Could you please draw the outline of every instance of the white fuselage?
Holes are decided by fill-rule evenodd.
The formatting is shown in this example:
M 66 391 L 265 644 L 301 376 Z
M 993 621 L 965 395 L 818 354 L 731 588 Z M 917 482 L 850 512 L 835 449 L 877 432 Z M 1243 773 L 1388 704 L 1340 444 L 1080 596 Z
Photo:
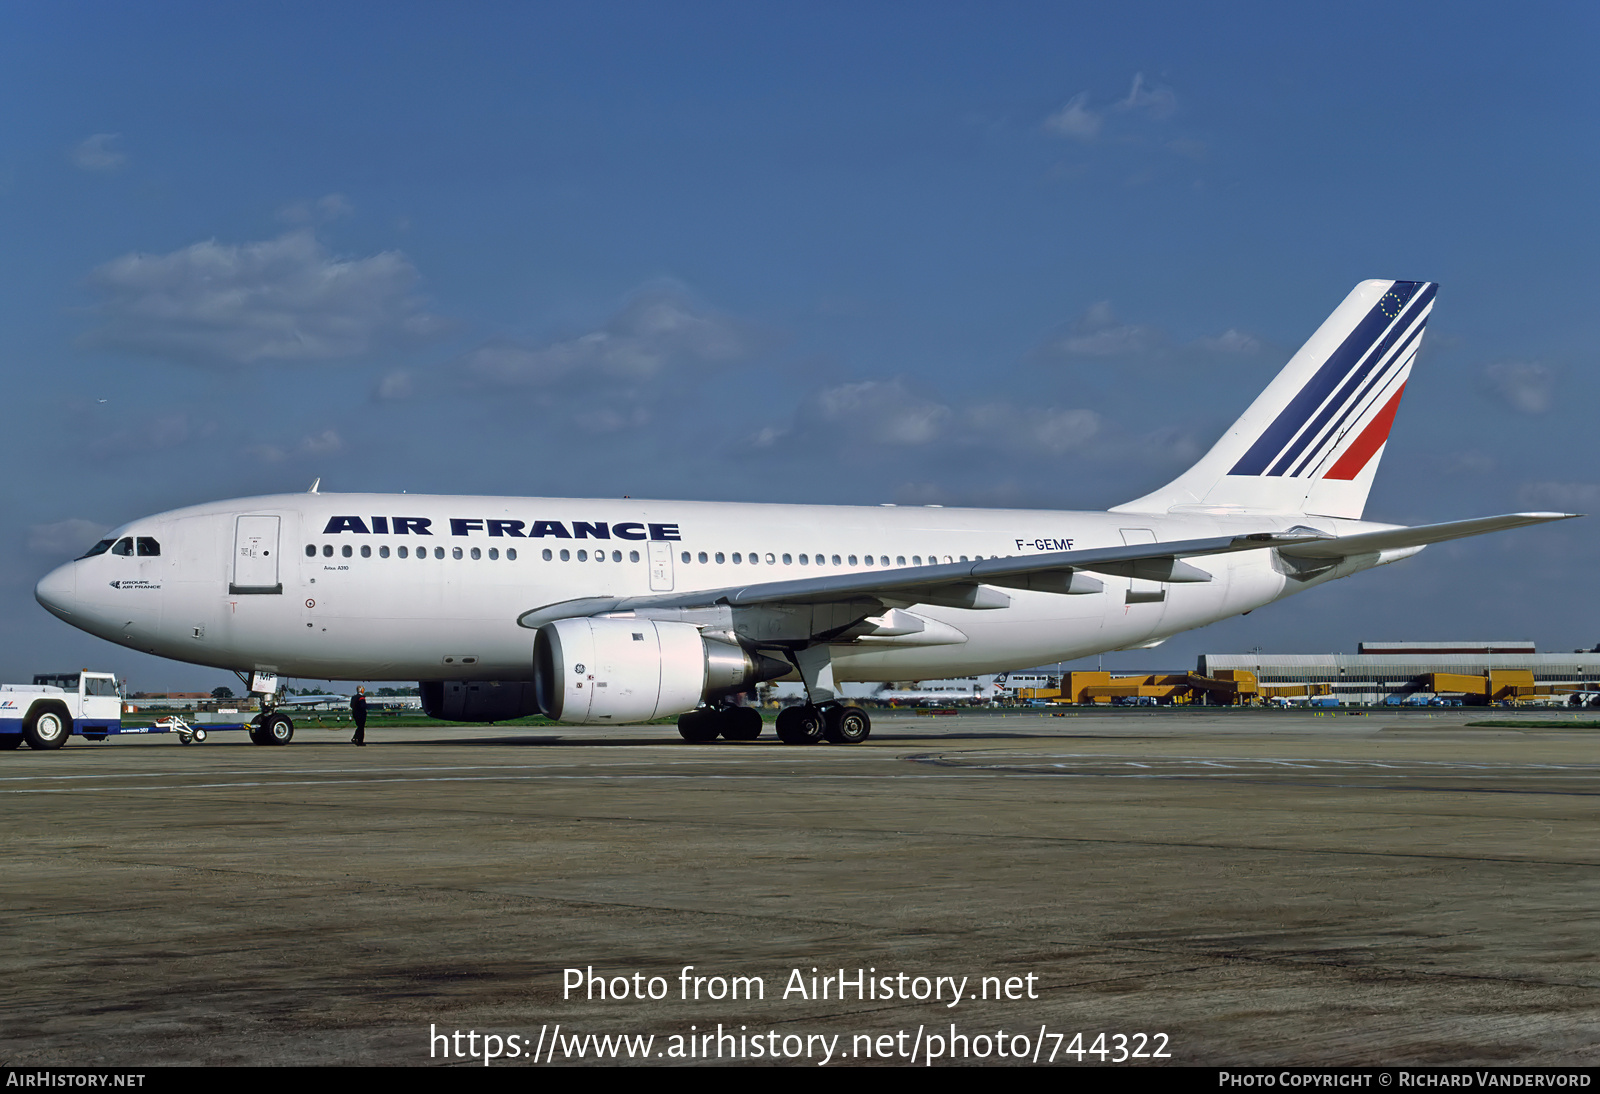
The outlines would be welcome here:
M 578 598 L 645 596 L 943 562 L 1255 533 L 1308 524 L 1338 536 L 1388 526 L 1296 514 L 1155 514 L 365 494 L 291 494 L 206 504 L 139 519 L 110 535 L 155 540 L 160 554 L 104 552 L 64 565 L 39 583 L 37 596 L 58 617 L 107 640 L 169 658 L 221 668 L 332 680 L 525 680 L 531 678 L 534 630 L 518 625 L 523 612 Z M 1009 590 L 1009 607 L 983 610 L 915 606 L 917 615 L 948 625 L 960 635 L 941 644 L 842 644 L 832 647 L 835 678 L 856 681 L 919 679 L 997 672 L 1141 645 L 1262 606 L 1291 592 L 1392 559 L 1373 555 L 1351 558 L 1307 581 L 1286 577 L 1268 549 L 1196 558 L 1212 581 L 1164 585 L 1107 574 L 1102 591 L 1085 595 Z

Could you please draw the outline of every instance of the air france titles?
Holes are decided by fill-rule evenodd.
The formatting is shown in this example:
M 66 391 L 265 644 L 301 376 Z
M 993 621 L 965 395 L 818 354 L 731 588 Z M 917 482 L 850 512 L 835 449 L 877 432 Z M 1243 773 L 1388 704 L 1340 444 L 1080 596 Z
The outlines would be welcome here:
M 677 524 L 629 522 L 613 524 L 606 522 L 539 520 L 530 521 L 482 518 L 448 518 L 451 536 L 484 535 L 491 538 L 538 538 L 655 541 L 678 541 L 682 538 Z M 323 534 L 434 535 L 432 517 L 330 516 Z

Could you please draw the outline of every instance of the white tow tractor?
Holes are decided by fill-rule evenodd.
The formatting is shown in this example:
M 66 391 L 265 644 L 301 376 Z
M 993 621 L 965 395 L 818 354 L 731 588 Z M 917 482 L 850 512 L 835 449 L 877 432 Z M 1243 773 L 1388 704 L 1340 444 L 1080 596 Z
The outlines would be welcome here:
M 59 749 L 74 732 L 91 740 L 100 740 L 121 730 L 122 701 L 114 674 L 85 671 L 76 673 L 36 676 L 32 685 L 0 685 L 0 750 L 14 750 L 25 741 L 33 750 Z

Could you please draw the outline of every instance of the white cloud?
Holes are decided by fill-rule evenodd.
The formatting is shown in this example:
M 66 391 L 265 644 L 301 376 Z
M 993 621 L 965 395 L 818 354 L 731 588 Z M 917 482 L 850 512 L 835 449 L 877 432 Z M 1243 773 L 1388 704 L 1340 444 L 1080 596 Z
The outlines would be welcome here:
M 818 432 L 829 434 L 828 444 L 874 445 L 912 448 L 938 443 L 945 450 L 978 448 L 1029 455 L 1056 455 L 1083 448 L 1101 432 L 1102 420 L 1093 410 L 1043 407 L 1021 407 L 1005 402 L 992 402 L 957 408 L 914 392 L 903 380 L 865 381 L 839 385 L 819 392 L 796 428 L 765 427 L 748 441 L 752 447 L 769 448 L 792 442 L 798 448 L 814 443 Z
M 149 417 L 137 416 L 130 417 L 126 426 L 108 435 L 102 435 L 90 444 L 89 451 L 94 457 L 115 460 L 124 460 L 177 447 L 189 441 L 197 432 L 187 412 L 173 411 Z M 202 435 L 210 435 L 214 427 L 206 426 L 198 430 Z
M 1117 321 L 1107 300 L 1090 306 L 1074 326 L 1072 332 L 1054 340 L 1048 348 L 1065 355 L 1095 357 L 1121 357 L 1150 352 L 1161 346 L 1164 340 L 1160 331 L 1153 327 L 1122 324 Z
M 1047 131 L 1084 142 L 1092 142 L 1101 135 L 1109 114 L 1138 115 L 1150 120 L 1165 120 L 1177 110 L 1177 95 L 1166 85 L 1147 85 L 1143 73 L 1136 73 L 1128 96 L 1105 108 L 1097 109 L 1091 106 L 1089 92 L 1083 91 L 1074 96 L 1059 110 L 1049 115 L 1042 124 Z
M 822 418 L 831 424 L 847 426 L 865 442 L 894 445 L 921 445 L 938 438 L 952 415 L 949 407 L 912 395 L 899 379 L 890 382 L 868 381 L 843 385 L 820 392 L 817 402 Z
M 1593 512 L 1600 508 L 1600 483 L 1546 481 L 1524 484 L 1518 491 L 1519 504 L 1542 511 L 1574 511 Z
M 1046 118 L 1044 126 L 1049 131 L 1085 142 L 1094 140 L 1098 136 L 1103 124 L 1103 114 L 1088 107 L 1088 92 L 1081 92 L 1070 100 L 1060 110 Z
M 52 558 L 68 558 L 77 557 L 100 539 L 109 528 L 105 524 L 85 519 L 68 519 L 62 521 L 31 526 L 28 531 L 27 546 L 28 553 L 36 556 Z
M 414 392 L 413 375 L 407 370 L 394 370 L 381 378 L 374 392 L 374 399 L 383 402 L 401 401 L 410 398 Z
M 74 148 L 71 157 L 74 164 L 81 169 L 90 171 L 105 172 L 115 171 L 126 163 L 127 156 L 112 146 L 120 139 L 120 135 L 113 133 L 99 133 L 90 136 Z
M 1232 354 L 1254 354 L 1261 350 L 1262 344 L 1256 337 L 1231 328 L 1216 337 L 1202 337 L 1196 340 L 1196 344 L 1199 348 L 1213 352 Z
M 740 322 L 695 306 L 681 289 L 666 286 L 640 294 L 600 330 L 536 347 L 506 340 L 488 343 L 464 355 L 459 364 L 469 375 L 492 384 L 546 386 L 562 380 L 625 382 L 647 381 L 674 367 L 720 365 L 748 357 L 754 352 L 756 339 Z
M 1142 72 L 1135 75 L 1129 95 L 1113 108 L 1125 112 L 1139 112 L 1158 120 L 1170 117 L 1177 109 L 1177 98 L 1172 89 L 1163 85 L 1146 86 Z
M 342 451 L 344 444 L 338 433 L 330 428 L 316 434 L 303 437 L 298 444 L 288 449 L 272 445 L 257 445 L 245 450 L 263 463 L 280 463 L 292 458 L 312 458 L 332 455 Z
M 265 361 L 323 361 L 360 356 L 380 343 L 422 337 L 439 329 L 441 321 L 423 311 L 413 291 L 419 276 L 406 256 L 395 250 L 360 259 L 333 258 L 309 230 L 298 230 L 272 240 L 233 246 L 207 241 L 164 255 L 129 254 L 96 268 L 88 282 L 105 298 L 96 309 L 101 324 L 84 339 L 89 346 L 134 352 L 203 366 L 238 367 Z
M 331 193 L 313 202 L 299 202 L 280 209 L 277 215 L 279 220 L 291 224 L 327 223 L 351 215 L 355 209 L 341 193 Z
M 1512 408 L 1524 414 L 1535 415 L 1548 412 L 1553 405 L 1555 374 L 1551 367 L 1531 362 L 1505 362 L 1487 366 L 1484 370 L 1484 376 L 1493 391 Z

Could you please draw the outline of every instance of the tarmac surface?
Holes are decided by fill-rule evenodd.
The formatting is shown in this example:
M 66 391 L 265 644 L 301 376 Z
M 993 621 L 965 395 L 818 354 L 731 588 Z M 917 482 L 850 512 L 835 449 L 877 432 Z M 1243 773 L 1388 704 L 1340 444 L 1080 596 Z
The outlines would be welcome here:
M 1600 730 L 1465 728 L 1484 712 L 1125 712 L 924 717 L 880 711 L 865 745 L 786 747 L 773 740 L 688 745 L 668 726 L 601 730 L 369 729 L 369 748 L 351 748 L 347 733 L 302 726 L 289 748 L 250 747 L 239 733 L 184 747 L 167 735 L 0 754 L 0 807 L 9 821 L 0 920 L 0 1065 L 321 1064 L 463 1065 L 497 1038 L 501 1068 L 599 1055 L 588 1034 L 655 1035 L 636 1062 L 723 1061 L 852 1064 L 1028 1061 L 1211 1064 L 1600 1064 Z

